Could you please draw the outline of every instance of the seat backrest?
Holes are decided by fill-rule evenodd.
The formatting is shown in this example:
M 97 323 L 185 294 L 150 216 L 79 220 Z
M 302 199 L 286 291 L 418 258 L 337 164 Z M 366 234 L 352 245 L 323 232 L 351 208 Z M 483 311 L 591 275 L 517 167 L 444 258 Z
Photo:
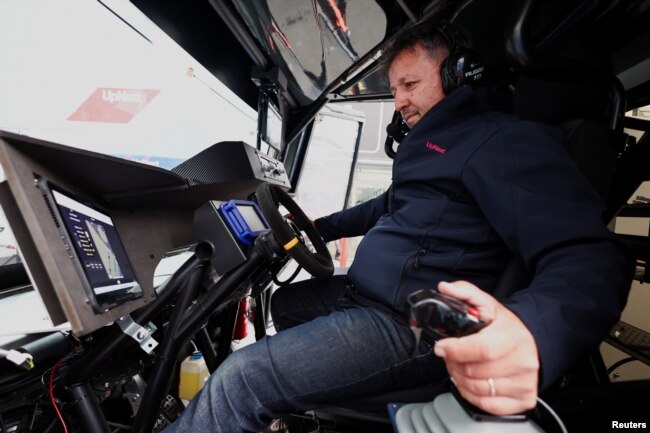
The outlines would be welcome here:
M 513 100 L 514 114 L 524 119 L 541 122 L 558 127 L 563 132 L 563 145 L 582 173 L 589 181 L 602 198 L 606 200 L 616 167 L 617 151 L 617 135 L 623 131 L 612 119 L 622 115 L 618 112 L 612 112 L 615 105 L 611 102 L 615 76 L 610 83 L 599 80 L 587 80 L 580 82 L 560 82 L 523 76 L 516 84 Z
M 622 133 L 622 126 L 614 120 L 620 117 L 621 104 L 613 103 L 612 98 L 621 98 L 615 83 L 610 87 L 602 81 L 560 82 L 522 76 L 516 84 L 513 100 L 513 112 L 519 117 L 556 126 L 562 131 L 564 147 L 575 162 L 580 170 L 603 200 L 607 200 L 617 164 L 617 143 Z M 531 275 L 520 258 L 513 255 L 497 282 L 493 295 L 500 299 L 506 299 L 515 291 L 526 287 L 530 281 Z

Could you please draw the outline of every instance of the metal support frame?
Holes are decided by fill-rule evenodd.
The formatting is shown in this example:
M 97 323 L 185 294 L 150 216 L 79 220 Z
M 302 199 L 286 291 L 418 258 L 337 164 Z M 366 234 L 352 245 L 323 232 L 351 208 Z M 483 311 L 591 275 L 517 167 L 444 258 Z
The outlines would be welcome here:
M 165 395 L 168 391 L 177 359 L 177 354 L 181 345 L 191 336 L 197 333 L 204 325 L 210 316 L 221 313 L 230 305 L 241 298 L 245 292 L 242 288 L 249 277 L 263 262 L 265 258 L 254 249 L 252 254 L 246 262 L 221 278 L 199 301 L 195 302 L 203 275 L 204 265 L 195 267 L 175 306 L 165 332 L 153 370 L 150 375 L 144 397 L 135 421 L 132 432 L 137 433 L 147 433 L 151 431 L 155 422 L 157 413 Z
M 114 329 L 89 351 L 80 360 L 77 364 L 80 368 L 75 369 L 71 375 L 66 378 L 66 384 L 70 385 L 82 383 L 90 381 L 97 371 L 98 371 L 113 358 L 114 354 L 118 352 L 124 344 L 132 340 L 125 334 L 118 329 Z M 163 306 L 168 304 L 176 295 L 182 284 L 189 276 L 194 268 L 200 264 L 206 262 L 208 259 L 201 259 L 196 256 L 192 256 L 176 271 L 172 277 L 160 286 L 157 290 L 159 294 L 156 300 L 147 306 L 135 312 L 133 316 L 135 321 L 140 322 L 148 322 Z
M 173 375 L 173 370 L 176 364 L 178 352 L 183 340 L 176 338 L 176 332 L 181 325 L 185 312 L 197 296 L 204 276 L 206 264 L 201 264 L 194 267 L 184 287 L 180 293 L 168 324 L 152 371 L 150 375 L 143 399 L 133 427 L 133 432 L 151 432 L 156 420 L 156 415 L 159 410 L 164 397 L 168 391 Z
M 135 340 L 146 353 L 150 353 L 158 346 L 158 342 L 154 339 L 152 335 L 157 329 L 151 322 L 145 326 L 142 326 L 135 322 L 130 315 L 126 315 L 119 318 L 116 322 L 123 332 Z

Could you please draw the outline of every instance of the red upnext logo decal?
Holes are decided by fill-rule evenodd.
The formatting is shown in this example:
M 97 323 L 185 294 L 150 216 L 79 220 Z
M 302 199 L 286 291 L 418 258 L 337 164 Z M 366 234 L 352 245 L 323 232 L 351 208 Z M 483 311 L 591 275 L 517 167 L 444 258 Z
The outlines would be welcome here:
M 127 123 L 147 105 L 161 91 L 148 89 L 97 88 L 86 100 L 68 119 L 72 121 L 88 121 L 114 123 Z
M 443 154 L 446 152 L 446 149 L 439 146 L 439 145 L 431 143 L 432 142 L 428 141 L 426 143 L 426 148 L 437 152 Z

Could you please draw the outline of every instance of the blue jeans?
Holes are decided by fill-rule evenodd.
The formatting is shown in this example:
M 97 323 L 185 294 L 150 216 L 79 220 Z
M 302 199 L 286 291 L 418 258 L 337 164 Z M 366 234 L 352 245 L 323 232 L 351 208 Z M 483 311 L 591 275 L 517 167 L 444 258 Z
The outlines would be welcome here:
M 375 308 L 357 305 L 345 296 L 346 281 L 344 276 L 312 279 L 281 288 L 272 296 L 272 317 L 279 332 L 231 354 L 213 374 L 204 388 L 194 399 L 182 415 L 165 433 L 186 432 L 259 432 L 274 419 L 295 410 L 307 410 L 333 405 L 334 403 L 442 381 L 446 374 L 443 362 L 433 354 L 430 345 L 421 342 L 418 355 L 413 357 L 414 337 L 406 324 Z

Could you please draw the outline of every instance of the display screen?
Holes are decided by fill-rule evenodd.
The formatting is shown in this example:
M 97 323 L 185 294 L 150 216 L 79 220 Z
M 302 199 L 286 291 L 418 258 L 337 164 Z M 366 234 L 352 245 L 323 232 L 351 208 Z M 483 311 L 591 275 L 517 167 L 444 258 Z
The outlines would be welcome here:
M 256 210 L 253 206 L 249 205 L 243 205 L 241 203 L 237 204 L 237 208 L 241 214 L 246 223 L 252 232 L 258 232 L 263 231 L 268 229 L 267 225 L 263 222 Z
M 94 306 L 103 310 L 120 304 L 128 300 L 142 296 L 142 290 L 135 278 L 132 268 L 111 218 L 106 214 L 84 204 L 53 188 L 51 192 L 72 245 L 95 298 Z
M 240 243 L 249 246 L 253 245 L 256 238 L 260 234 L 269 230 L 269 226 L 261 212 L 255 203 L 251 201 L 237 200 L 231 200 L 218 205 L 219 212 L 230 229 Z
M 282 124 L 282 120 L 278 111 L 270 102 L 267 106 L 265 124 L 265 130 L 264 139 L 268 144 L 276 149 L 281 149 Z

